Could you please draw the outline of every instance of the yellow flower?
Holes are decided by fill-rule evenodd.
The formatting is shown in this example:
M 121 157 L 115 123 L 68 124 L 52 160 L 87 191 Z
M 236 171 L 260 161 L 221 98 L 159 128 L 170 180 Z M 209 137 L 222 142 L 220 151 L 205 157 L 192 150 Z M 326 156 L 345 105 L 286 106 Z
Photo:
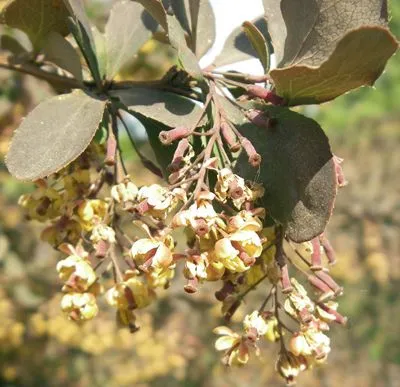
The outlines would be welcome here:
M 71 255 L 65 259 L 58 262 L 56 268 L 59 274 L 59 278 L 65 282 L 67 281 L 67 287 L 75 289 L 81 291 L 86 291 L 96 280 L 96 275 L 93 269 L 90 264 L 86 259 L 76 255 Z
M 258 232 L 262 230 L 262 224 L 261 220 L 257 217 L 253 216 L 252 212 L 246 211 L 240 211 L 239 213 L 229 219 L 228 226 L 228 232 L 232 233 L 233 232 L 241 230 Z
M 67 313 L 69 319 L 77 321 L 84 321 L 89 320 L 95 317 L 98 312 L 98 308 L 95 296 L 91 293 L 74 293 L 68 293 L 64 295 L 61 301 L 61 308 L 63 312 Z
M 312 313 L 314 312 L 315 306 L 311 299 L 308 296 L 306 291 L 304 287 L 293 278 L 292 277 L 291 282 L 293 286 L 293 290 L 288 296 L 285 301 L 284 306 L 285 311 L 290 315 L 295 318 L 297 318 L 299 313 L 305 311 Z
M 140 265 L 144 266 L 145 269 L 153 268 L 157 270 L 158 269 L 166 269 L 170 268 L 173 263 L 173 257 L 171 249 L 170 249 L 173 245 L 173 241 L 171 242 L 172 237 L 168 237 L 165 242 L 158 241 L 151 239 L 147 238 L 141 239 L 133 243 L 132 247 L 130 252 L 133 260 Z
M 245 316 L 243 323 L 244 329 L 247 333 L 250 329 L 254 329 L 256 330 L 258 335 L 260 336 L 266 334 L 268 330 L 268 325 L 265 319 L 260 315 L 258 311 L 254 311 L 250 314 Z
M 276 363 L 276 369 L 280 374 L 286 381 L 289 386 L 295 384 L 295 380 L 299 373 L 307 368 L 307 363 L 305 358 L 300 356 L 298 357 L 290 352 L 287 351 L 280 353 L 278 359 Z
M 106 216 L 108 208 L 108 203 L 102 200 L 96 199 L 91 200 L 86 198 L 78 207 L 78 213 L 79 221 L 82 227 L 86 231 L 91 231 L 96 224 L 103 222 Z
M 153 293 L 149 291 L 149 288 L 135 276 L 132 276 L 124 281 L 117 284 L 113 287 L 107 291 L 106 296 L 107 303 L 112 306 L 122 310 L 131 309 L 143 308 L 150 304 L 153 298 Z
M 216 340 L 215 345 L 215 349 L 219 351 L 226 351 L 222 360 L 224 364 L 229 366 L 234 365 L 243 365 L 247 363 L 249 359 L 249 348 L 248 344 L 244 338 L 238 334 L 234 332 L 229 328 L 225 326 L 221 326 L 214 329 L 213 332 L 217 334 L 222 336 Z
M 119 203 L 134 202 L 135 202 L 136 199 L 139 191 L 136 185 L 128 179 L 127 178 L 124 182 L 117 185 L 114 185 L 111 189 L 111 195 L 114 200 Z
M 31 194 L 22 195 L 19 199 L 19 205 L 26 211 L 29 218 L 37 220 L 42 222 L 47 220 L 52 219 L 60 215 L 60 209 L 63 202 L 63 198 L 58 191 L 52 188 L 40 187 Z
M 215 254 L 217 259 L 229 270 L 233 272 L 243 272 L 249 269 L 254 262 L 255 258 L 260 257 L 262 250 L 262 246 L 261 241 L 257 234 L 253 231 L 239 231 L 227 237 L 221 239 L 215 243 Z
M 178 196 L 171 191 L 157 184 L 142 187 L 138 192 L 137 199 L 138 203 L 146 201 L 149 208 L 146 213 L 156 218 L 161 219 L 165 219 L 169 213 L 173 210 L 178 203 Z
M 106 225 L 102 224 L 98 224 L 94 226 L 94 227 L 91 234 L 90 239 L 92 242 L 97 243 L 101 241 L 101 240 L 106 241 L 110 243 L 114 243 L 116 242 L 115 237 L 115 231 L 110 227 Z

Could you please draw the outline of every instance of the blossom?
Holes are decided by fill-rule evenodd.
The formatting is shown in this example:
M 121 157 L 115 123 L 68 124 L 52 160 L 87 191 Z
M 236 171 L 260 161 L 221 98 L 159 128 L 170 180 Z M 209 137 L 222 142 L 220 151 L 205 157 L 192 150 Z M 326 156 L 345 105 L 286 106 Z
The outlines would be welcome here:
M 66 313 L 71 320 L 80 321 L 90 320 L 96 316 L 98 312 L 98 308 L 95 296 L 91 293 L 82 293 L 72 292 L 64 295 L 61 301 L 61 307 L 62 311 Z
M 148 238 L 140 239 L 133 243 L 130 252 L 132 259 L 137 263 L 142 266 L 142 269 L 148 270 L 149 268 L 158 269 L 169 269 L 173 263 L 173 257 L 172 253 L 171 248 L 173 248 L 173 241 L 171 237 L 167 237 L 164 241 L 159 241 Z
M 115 231 L 110 227 L 104 224 L 98 224 L 94 226 L 94 227 L 91 234 L 90 239 L 92 242 L 97 243 L 101 241 L 105 241 L 109 243 L 114 243 L 116 242 L 115 237 Z
M 300 315 L 308 314 L 308 315 L 314 312 L 315 306 L 311 299 L 308 296 L 306 291 L 304 287 L 293 278 L 292 277 L 291 282 L 293 286 L 293 290 L 288 296 L 284 304 L 284 308 L 287 313 L 296 319 Z
M 171 191 L 157 184 L 153 184 L 149 186 L 144 186 L 139 189 L 137 196 L 137 201 L 142 204 L 143 209 L 144 207 L 143 213 L 146 213 L 158 219 L 165 219 L 169 213 L 173 210 L 178 203 L 179 199 L 182 199 L 182 194 L 181 190 Z
M 108 203 L 102 200 L 96 199 L 85 199 L 78 207 L 77 214 L 78 212 L 78 219 L 82 227 L 86 231 L 91 231 L 96 224 L 103 222 L 106 216 L 108 208 Z
M 66 258 L 62 260 L 57 264 L 56 268 L 59 274 L 59 278 L 64 281 L 67 282 L 66 287 L 81 291 L 86 291 L 96 280 L 96 275 L 92 267 L 87 259 L 83 257 L 76 255 L 71 255 Z
M 242 365 L 247 363 L 249 359 L 249 348 L 248 344 L 245 339 L 241 336 L 233 331 L 229 328 L 225 326 L 221 326 L 214 329 L 213 331 L 215 334 L 222 335 L 215 341 L 215 349 L 219 351 L 225 351 L 223 359 L 222 358 L 223 363 L 229 366 L 234 365 Z
M 276 369 L 280 374 L 286 381 L 289 386 L 295 384 L 295 380 L 299 373 L 307 368 L 307 363 L 305 358 L 300 356 L 296 356 L 290 352 L 286 351 L 280 353 L 278 359 L 276 363 Z
M 189 226 L 196 232 L 199 227 L 199 223 L 203 223 L 202 226 L 207 228 L 207 232 L 218 223 L 220 226 L 222 221 L 212 205 L 212 201 L 214 200 L 215 196 L 214 194 L 208 191 L 202 191 L 198 196 L 195 201 L 187 210 L 181 211 L 176 215 L 174 217 L 172 223 L 172 227 Z
M 268 330 L 268 325 L 264 318 L 260 315 L 258 311 L 254 311 L 250 314 L 245 316 L 243 323 L 244 328 L 246 332 L 248 332 L 252 329 L 253 329 L 257 332 L 258 336 L 261 336 L 266 334 Z
M 139 191 L 136 185 L 128 178 L 126 178 L 123 183 L 118 184 L 113 186 L 111 189 L 111 195 L 114 200 L 119 203 L 123 203 L 124 204 L 128 202 L 135 202 L 136 199 Z
M 144 308 L 150 304 L 153 298 L 153 293 L 149 289 L 144 282 L 143 282 L 132 272 L 128 272 L 125 274 L 126 278 L 124 281 L 118 283 L 106 292 L 106 300 L 109 305 L 122 310 L 128 310 Z
M 30 194 L 22 195 L 20 197 L 18 203 L 21 207 L 25 209 L 29 218 L 37 220 L 42 222 L 47 220 L 52 219 L 60 215 L 60 211 L 63 201 L 62 195 L 56 190 L 52 188 L 46 187 L 39 187 L 37 190 Z
M 250 266 L 254 263 L 255 259 L 261 255 L 262 251 L 262 244 L 258 235 L 253 231 L 238 231 L 216 242 L 215 247 L 215 254 L 217 259 L 222 262 L 227 269 L 233 272 L 242 272 L 248 270 Z

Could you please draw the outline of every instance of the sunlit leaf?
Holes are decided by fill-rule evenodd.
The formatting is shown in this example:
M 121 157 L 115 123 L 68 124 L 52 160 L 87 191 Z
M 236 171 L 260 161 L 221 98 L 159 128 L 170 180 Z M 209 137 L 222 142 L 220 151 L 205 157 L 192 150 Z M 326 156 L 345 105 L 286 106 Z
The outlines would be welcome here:
M 2 11 L 1 16 L 2 22 L 11 27 L 20 29 L 28 35 L 35 49 L 38 50 L 43 44 L 44 40 L 50 31 L 55 31 L 64 36 L 68 34 L 69 30 L 66 20 L 68 12 L 62 0 L 28 0 L 11 0 Z
M 146 117 L 158 120 L 162 122 L 169 127 L 184 126 L 190 127 L 196 123 L 203 111 L 200 106 L 188 98 L 172 93 L 158 90 L 135 88 L 127 90 L 121 90 L 113 93 L 114 96 L 118 96 L 123 103 L 132 111 L 139 113 Z
M 112 79 L 117 74 L 119 70 L 131 60 L 143 44 L 151 37 L 152 33 L 155 29 L 156 25 L 154 24 L 152 30 L 148 28 L 143 17 L 143 6 L 126 0 L 115 4 L 111 11 L 108 22 L 105 29 L 105 35 L 107 54 L 107 69 L 106 73 L 108 79 Z
M 243 30 L 242 25 L 233 31 L 227 39 L 221 52 L 214 61 L 214 65 L 218 67 L 221 66 L 249 59 L 258 57 L 257 53 L 251 44 L 244 31 Z M 268 35 L 266 22 L 264 18 L 259 18 L 252 21 L 252 22 L 262 34 L 266 38 Z
M 278 94 L 286 97 L 291 105 L 303 103 L 321 103 L 362 85 L 370 85 L 379 77 L 387 61 L 397 48 L 397 43 L 387 29 L 387 0 L 356 0 L 346 1 L 324 0 L 264 0 L 264 4 L 269 31 L 272 38 L 279 69 L 271 71 L 271 76 L 278 85 Z M 358 60 L 360 66 L 354 66 Z M 340 82 L 333 87 L 332 83 Z M 299 76 L 302 82 L 297 82 Z M 307 82 L 303 81 L 307 76 Z M 308 71 L 304 66 L 309 67 Z
M 102 75 L 100 72 L 99 62 L 96 53 L 96 47 L 94 38 L 91 30 L 89 36 L 86 29 L 80 21 L 76 19 L 69 18 L 69 27 L 83 55 L 93 77 L 97 84 L 101 84 Z M 100 54 L 98 58 L 101 58 Z
M 6 163 L 10 173 L 19 179 L 26 180 L 35 180 L 49 175 L 63 168 L 79 156 L 87 147 L 95 134 L 104 112 L 105 102 L 94 98 L 81 91 L 75 91 L 72 93 L 53 97 L 40 104 L 23 120 L 19 128 L 15 131 L 7 157 Z
M 178 21 L 175 17 L 171 15 L 167 15 L 168 31 L 168 36 L 172 47 L 177 50 L 178 56 L 185 70 L 192 76 L 197 79 L 202 79 L 202 73 L 198 63 L 198 60 L 193 52 L 189 48 L 187 45 L 184 31 Z
M 323 232 L 331 215 L 336 194 L 336 180 L 335 169 L 328 140 L 322 129 L 314 120 L 305 117 L 286 108 L 265 106 L 265 111 L 269 118 L 276 122 L 269 128 L 262 128 L 248 124 L 241 127 L 242 133 L 251 140 L 257 151 L 262 157 L 262 162 L 258 171 L 248 164 L 248 157 L 244 153 L 240 156 L 237 167 L 239 174 L 249 179 L 263 183 L 266 191 L 263 201 L 264 206 L 275 221 L 285 227 L 286 233 L 293 241 L 300 242 L 312 239 Z
M 262 34 L 260 30 L 252 23 L 248 21 L 245 21 L 242 26 L 245 33 L 257 54 L 262 64 L 265 74 L 269 71 L 270 64 L 268 44 L 265 38 Z
M 216 35 L 215 18 L 212 8 L 208 0 L 171 0 L 171 6 L 175 15 L 188 35 L 190 43 L 189 45 L 195 53 L 198 58 L 201 58 L 211 47 L 215 40 Z
M 42 50 L 44 53 L 47 60 L 53 63 L 72 74 L 78 81 L 82 82 L 82 69 L 79 55 L 69 42 L 59 34 L 55 32 L 50 32 L 47 37 L 44 44 Z
M 341 40 L 334 51 L 328 59 L 318 67 L 303 65 L 292 66 L 285 68 L 274 69 L 270 73 L 275 85 L 277 94 L 285 98 L 290 105 L 309 104 L 320 103 L 331 100 L 351 90 L 364 85 L 373 85 L 376 80 L 382 73 L 388 60 L 397 49 L 397 43 L 392 34 L 382 27 L 365 27 L 350 32 Z

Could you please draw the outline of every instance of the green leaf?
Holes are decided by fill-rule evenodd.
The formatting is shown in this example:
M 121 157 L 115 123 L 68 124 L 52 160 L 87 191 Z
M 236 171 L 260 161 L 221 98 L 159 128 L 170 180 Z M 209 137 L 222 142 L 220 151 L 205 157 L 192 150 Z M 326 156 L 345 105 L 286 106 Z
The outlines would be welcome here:
M 277 94 L 285 98 L 289 105 L 312 104 L 325 102 L 333 99 L 351 90 L 364 85 L 373 85 L 384 69 L 389 58 L 396 52 L 398 44 L 392 34 L 386 29 L 382 27 L 363 27 L 350 32 L 342 38 L 329 58 L 318 67 L 299 65 L 271 70 L 270 74 L 275 86 Z
M 159 135 L 161 131 L 165 131 L 171 129 L 162 122 L 152 119 L 136 112 L 134 112 L 134 116 L 140 121 L 145 128 L 149 141 L 151 147 L 153 151 L 156 158 L 157 163 L 166 179 L 167 175 L 167 167 L 171 162 L 177 145 L 163 145 L 159 139 Z
M 94 42 L 95 50 L 96 48 L 96 59 L 98 66 L 100 78 L 102 79 L 106 76 L 107 66 L 107 51 L 106 40 L 105 35 L 98 30 L 96 26 L 93 26 L 91 30 Z
M 270 62 L 270 58 L 268 44 L 266 40 L 261 32 L 252 22 L 245 21 L 242 26 L 244 31 L 252 46 L 257 53 L 258 57 L 260 60 L 263 67 L 265 73 L 269 72 Z
M 189 48 L 187 45 L 184 31 L 178 21 L 175 17 L 171 15 L 167 15 L 168 32 L 168 36 L 170 41 L 171 46 L 177 50 L 178 56 L 184 68 L 190 75 L 196 79 L 200 80 L 203 78 L 200 66 L 199 67 L 198 61 L 195 55 Z
M 107 53 L 107 79 L 111 80 L 118 73 L 120 69 L 130 61 L 138 51 L 143 44 L 151 37 L 152 31 L 147 27 L 143 18 L 143 6 L 139 4 L 128 1 L 122 1 L 115 4 L 111 11 L 109 19 L 105 29 L 105 34 Z M 157 26 L 153 25 L 153 32 Z
M 97 85 L 100 85 L 102 77 L 100 73 L 100 69 L 98 60 L 96 54 L 96 48 L 93 37 L 92 32 L 89 37 L 84 26 L 79 20 L 70 18 L 68 20 L 70 29 L 83 55 L 91 73 L 91 74 Z
M 45 177 L 60 170 L 78 157 L 91 142 L 102 119 L 105 106 L 105 102 L 94 98 L 79 90 L 72 93 L 53 97 L 37 106 L 23 121 L 19 128 L 15 131 L 6 160 L 7 167 L 12 175 L 19 179 L 26 180 L 34 180 Z
M 63 0 L 69 12 L 70 16 L 72 16 L 75 21 L 79 21 L 81 26 L 85 31 L 88 39 L 93 47 L 94 41 L 91 32 L 91 24 L 88 18 L 85 10 L 83 0 Z
M 176 94 L 159 90 L 139 88 L 133 88 L 131 89 L 123 90 L 112 92 L 112 95 L 120 98 L 121 102 L 128 107 L 130 111 L 136 112 L 146 117 L 154 119 L 162 122 L 166 125 L 170 127 L 184 126 L 191 127 L 196 124 L 202 112 L 202 108 L 192 100 Z
M 286 233 L 294 242 L 301 242 L 309 240 L 319 235 L 324 231 L 332 212 L 337 187 L 335 169 L 328 140 L 322 129 L 314 120 L 305 117 L 286 108 L 269 106 L 264 106 L 265 113 L 271 119 L 276 120 L 270 128 L 260 128 L 250 124 L 246 124 L 241 127 L 242 133 L 251 140 L 257 151 L 262 157 L 260 168 L 256 170 L 248 164 L 248 157 L 242 152 L 237 163 L 236 172 L 248 179 L 260 181 L 264 186 L 266 191 L 263 201 L 263 205 L 274 220 L 285 227 Z
M 55 32 L 50 32 L 47 37 L 44 44 L 42 50 L 45 55 L 46 60 L 52 62 L 61 68 L 67 71 L 74 76 L 77 80 L 81 82 L 83 81 L 81 64 L 79 55 L 69 42 L 59 34 Z
M 215 18 L 213 10 L 208 0 L 171 0 L 171 6 L 174 12 L 174 14 L 189 37 L 190 42 L 189 46 L 199 59 L 210 49 L 214 42 L 216 37 L 216 33 Z
M 257 58 L 258 56 L 257 52 L 253 47 L 246 35 L 241 26 L 240 26 L 231 33 L 227 39 L 221 52 L 214 61 L 214 65 L 218 67 L 253 58 Z M 267 24 L 264 18 L 259 18 L 252 21 L 252 22 L 261 33 L 264 37 L 268 37 Z
M 161 0 L 132 0 L 135 2 L 142 4 L 149 13 L 162 27 L 165 31 L 168 31 L 168 27 L 167 23 L 166 12 Z
M 347 91 L 359 86 L 373 83 L 381 73 L 386 62 L 397 48 L 397 43 L 387 29 L 387 0 L 354 0 L 346 1 L 326 0 L 283 0 L 279 2 L 271 0 L 264 0 L 264 4 L 269 31 L 272 39 L 279 70 L 271 72 L 271 77 L 280 85 L 278 94 L 286 97 L 291 105 L 302 103 L 320 103 L 333 98 Z M 306 66 L 314 70 L 311 75 L 313 82 L 309 81 L 306 85 L 298 82 L 299 73 L 303 78 L 304 68 L 300 72 L 293 69 L 300 66 Z M 328 83 L 332 82 L 337 73 L 342 73 L 336 93 L 326 93 L 325 78 Z M 354 64 L 361 59 L 362 74 L 358 75 Z M 318 72 L 324 65 L 324 76 L 318 76 Z M 362 64 L 364 55 L 367 59 L 367 65 Z M 302 99 L 295 100 L 297 94 L 302 94 Z M 323 89 L 321 96 L 318 92 L 319 88 Z M 347 82 L 355 77 L 355 82 Z M 279 80 L 275 79 L 280 76 Z
M 62 0 L 28 0 L 11 0 L 3 10 L 0 17 L 3 22 L 10 27 L 17 28 L 25 32 L 29 37 L 32 43 L 33 47 L 37 50 L 41 48 L 46 37 L 51 30 L 59 33 L 65 37 L 69 32 L 67 21 L 68 12 Z

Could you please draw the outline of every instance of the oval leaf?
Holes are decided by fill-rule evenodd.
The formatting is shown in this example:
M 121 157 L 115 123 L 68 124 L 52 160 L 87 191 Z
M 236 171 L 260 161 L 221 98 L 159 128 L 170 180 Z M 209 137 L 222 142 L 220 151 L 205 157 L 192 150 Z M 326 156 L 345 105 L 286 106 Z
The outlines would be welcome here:
M 50 32 L 47 37 L 44 44 L 42 51 L 44 52 L 46 59 L 72 74 L 78 81 L 82 83 L 83 79 L 82 73 L 82 69 L 79 55 L 68 41 L 59 34 L 55 32 Z
M 90 143 L 95 134 L 104 112 L 105 102 L 94 98 L 81 91 L 76 91 L 69 94 L 56 96 L 40 104 L 26 117 L 14 134 L 6 161 L 10 173 L 20 180 L 34 180 L 45 177 L 60 170 L 78 157 Z
M 156 27 L 155 22 L 150 30 L 145 23 L 143 15 L 143 6 L 139 4 L 128 1 L 121 1 L 112 8 L 108 22 L 105 29 L 105 35 L 107 51 L 107 79 L 112 80 L 119 70 L 131 60 L 140 48 L 151 36 Z
M 262 157 L 262 162 L 258 171 L 248 165 L 248 156 L 241 153 L 237 165 L 237 172 L 248 179 L 262 181 L 266 191 L 263 201 L 266 210 L 276 222 L 283 225 L 289 238 L 296 242 L 301 242 L 309 240 L 319 235 L 324 231 L 332 212 L 337 187 L 335 169 L 328 140 L 322 129 L 314 120 L 305 117 L 286 108 L 268 106 L 264 108 L 267 116 L 277 121 L 270 129 L 256 127 L 252 125 L 245 125 L 240 129 L 244 135 L 251 140 L 257 151 Z
M 312 104 L 329 101 L 346 92 L 364 85 L 373 85 L 375 81 L 382 73 L 389 58 L 396 52 L 398 44 L 392 34 L 386 29 L 382 27 L 363 27 L 350 32 L 341 39 L 330 57 L 318 67 L 299 65 L 275 69 L 270 72 L 277 94 L 285 98 L 289 105 Z
M 11 27 L 20 29 L 28 35 L 35 49 L 39 49 L 42 45 L 44 40 L 50 31 L 55 31 L 64 36 L 69 33 L 67 22 L 68 11 L 64 4 L 63 0 L 28 0 L 14 0 L 9 2 L 2 12 L 1 17 L 4 23 Z
M 135 88 L 134 89 L 124 90 L 113 92 L 113 95 L 119 97 L 123 104 L 127 106 L 130 110 L 141 114 L 146 117 L 163 122 L 166 126 L 175 127 L 184 125 L 190 127 L 196 123 L 202 113 L 201 107 L 190 99 L 171 93 L 158 90 Z

